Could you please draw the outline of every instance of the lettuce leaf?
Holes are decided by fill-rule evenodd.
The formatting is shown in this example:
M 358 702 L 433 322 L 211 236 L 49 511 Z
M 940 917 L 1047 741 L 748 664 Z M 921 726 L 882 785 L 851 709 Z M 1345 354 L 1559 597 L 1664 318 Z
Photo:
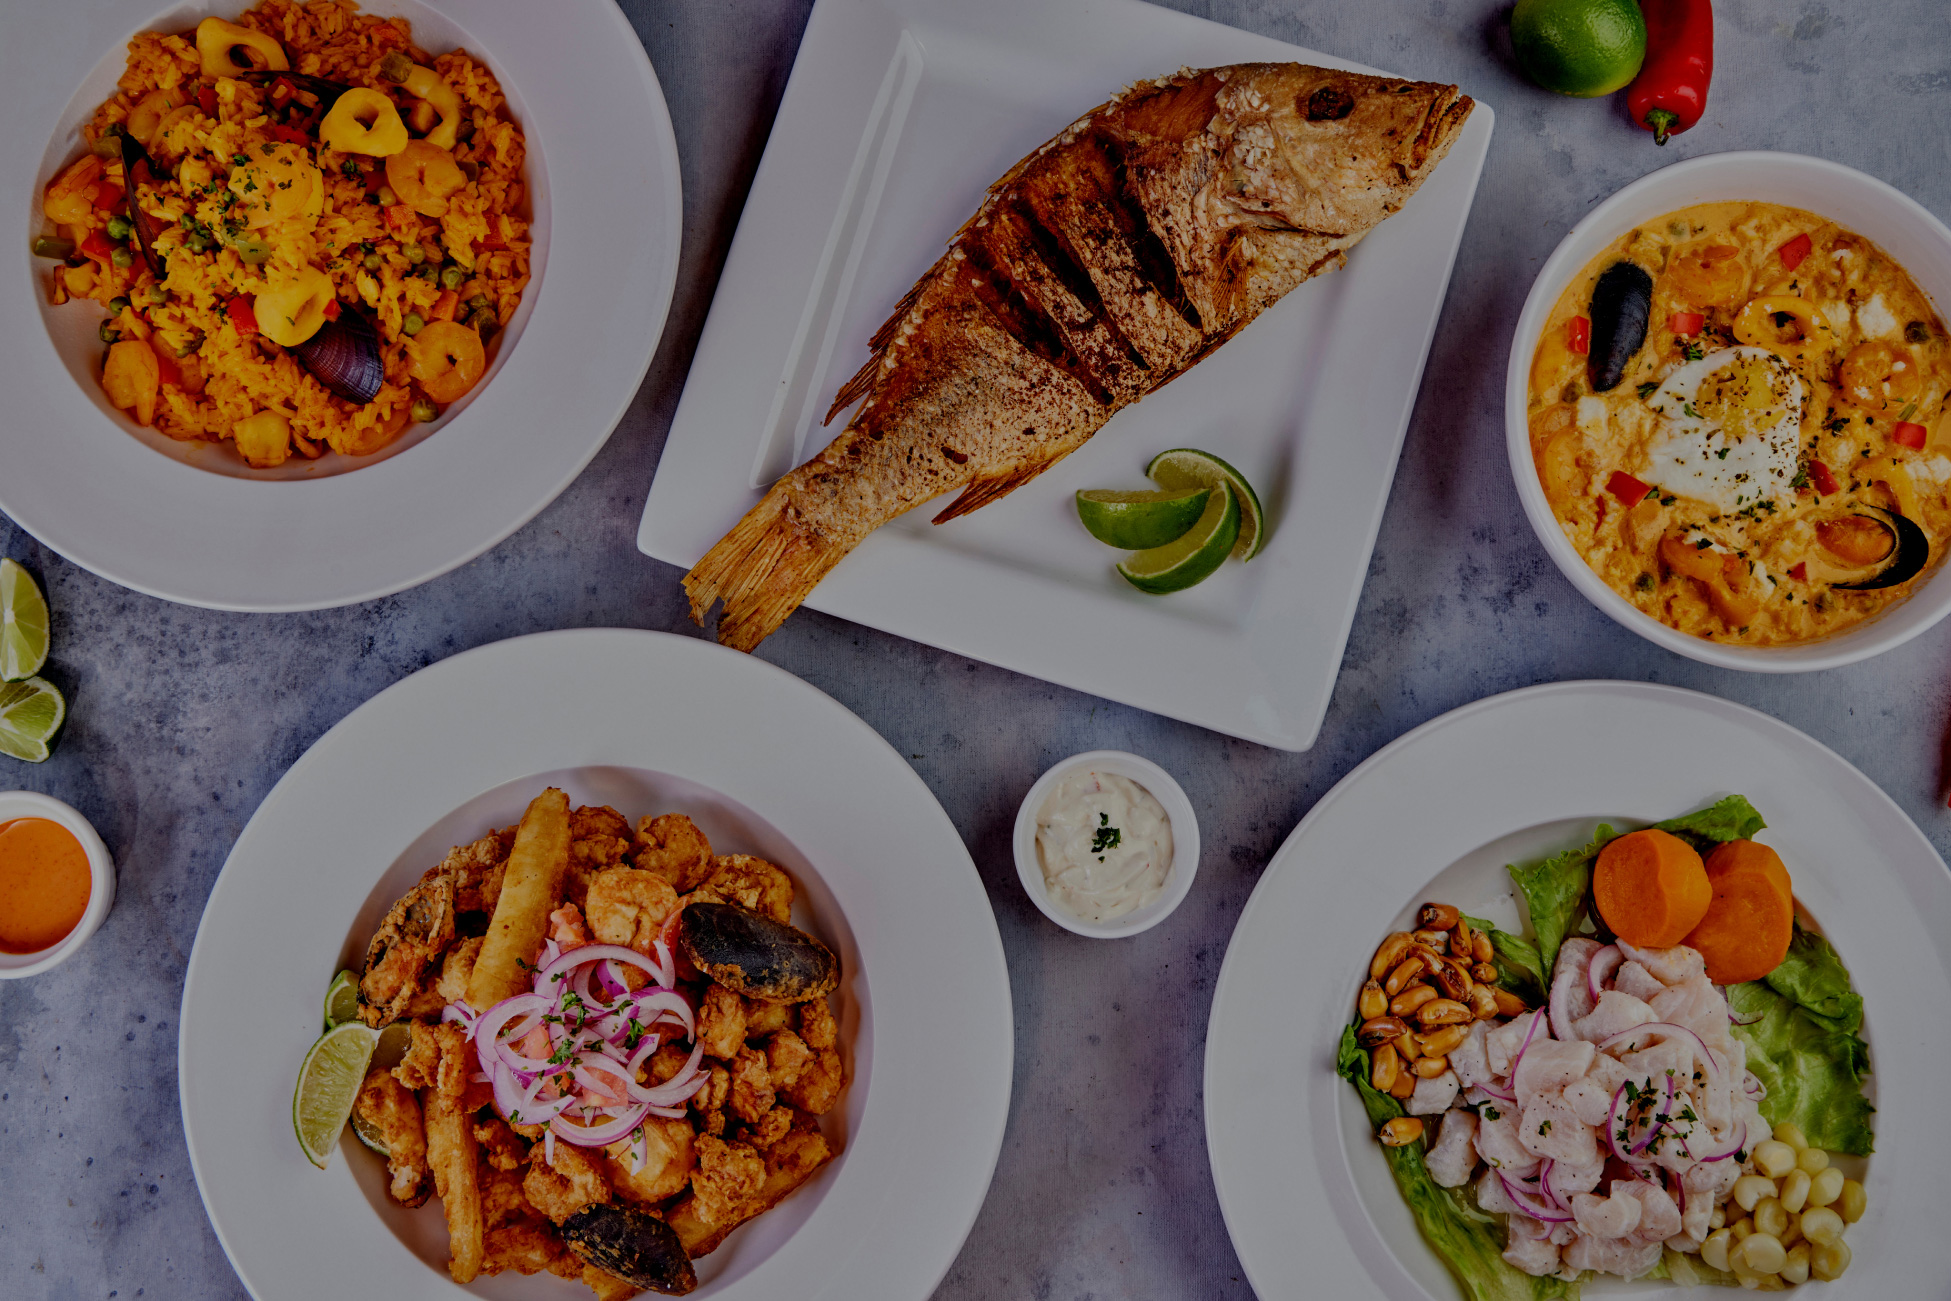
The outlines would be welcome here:
M 1655 824 L 1659 828 L 1688 841 L 1703 855 L 1719 844 L 1738 839 L 1751 839 L 1768 824 L 1742 795 L 1729 795 L 1706 809 Z
M 1541 956 L 1536 946 L 1527 940 L 1500 930 L 1487 921 L 1476 918 L 1465 917 L 1469 926 L 1490 936 L 1494 949 L 1493 964 L 1497 970 L 1499 986 L 1521 996 L 1526 996 L 1534 1003 L 1542 1002 L 1548 990 Z
M 1451 1269 L 1471 1301 L 1578 1301 L 1579 1287 L 1556 1278 L 1532 1278 L 1502 1260 L 1504 1230 L 1499 1222 L 1472 1204 L 1466 1189 L 1447 1190 L 1436 1185 L 1428 1172 L 1421 1142 L 1381 1149 L 1398 1186 L 1426 1240 Z M 1353 1026 L 1345 1027 L 1337 1057 L 1337 1071 L 1357 1088 L 1372 1128 L 1404 1113 L 1396 1098 L 1376 1091 L 1369 1083 L 1369 1056 L 1356 1042 Z
M 1525 900 L 1539 956 L 1541 985 L 1547 985 L 1563 940 L 1576 933 L 1581 916 L 1585 913 L 1592 865 L 1603 846 L 1618 835 L 1610 825 L 1600 824 L 1587 847 L 1563 852 L 1534 865 L 1508 865 L 1506 870 Z
M 1861 1038 L 1862 1001 L 1831 945 L 1797 925 L 1787 958 L 1763 980 L 1732 985 L 1727 992 L 1731 1008 L 1746 1024 L 1735 1024 L 1733 1031 L 1747 1046 L 1748 1067 L 1768 1090 L 1760 1109 L 1771 1125 L 1790 1121 L 1800 1127 L 1812 1146 L 1857 1155 L 1869 1155 L 1874 1147 L 1869 1117 L 1875 1109 L 1862 1094 L 1862 1078 L 1870 1073 L 1867 1046 Z

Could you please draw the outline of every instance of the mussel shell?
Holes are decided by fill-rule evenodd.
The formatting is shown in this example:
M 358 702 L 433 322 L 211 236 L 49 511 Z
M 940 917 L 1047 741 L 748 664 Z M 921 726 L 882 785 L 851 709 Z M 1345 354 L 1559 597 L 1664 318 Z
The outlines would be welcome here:
M 1607 268 L 1598 278 L 1591 298 L 1588 373 L 1595 392 L 1609 391 L 1622 381 L 1630 364 L 1645 341 L 1650 314 L 1653 286 L 1651 275 L 1635 264 L 1622 261 Z
M 566 1219 L 559 1228 L 564 1241 L 585 1261 L 638 1287 L 666 1295 L 685 1295 L 697 1287 L 697 1277 L 677 1232 L 663 1220 L 637 1208 L 597 1202 L 583 1208 Z
M 1899 513 L 1867 505 L 1858 505 L 1852 508 L 1851 513 L 1876 520 L 1892 532 L 1895 544 L 1881 571 L 1871 578 L 1858 583 L 1832 583 L 1833 589 L 1857 591 L 1887 588 L 1904 582 L 1920 573 L 1929 562 L 1929 539 L 1918 524 Z
M 316 333 L 292 349 L 309 373 L 330 391 L 349 402 L 361 406 L 373 400 L 385 381 L 378 330 L 361 308 L 342 303 L 338 318 L 326 321 Z
M 143 209 L 138 201 L 137 190 L 139 185 L 156 185 L 156 179 L 151 161 L 141 144 L 125 131 L 120 134 L 122 159 L 125 167 L 125 190 L 129 219 L 133 227 L 138 247 L 153 277 L 160 283 L 167 275 L 165 260 L 157 249 L 156 239 L 161 229 L 156 219 Z
M 686 906 L 680 916 L 677 939 L 680 953 L 693 965 L 719 983 L 746 996 L 765 1002 L 798 1003 L 825 996 L 838 984 L 839 961 L 828 947 L 799 929 L 733 904 L 697 903 Z

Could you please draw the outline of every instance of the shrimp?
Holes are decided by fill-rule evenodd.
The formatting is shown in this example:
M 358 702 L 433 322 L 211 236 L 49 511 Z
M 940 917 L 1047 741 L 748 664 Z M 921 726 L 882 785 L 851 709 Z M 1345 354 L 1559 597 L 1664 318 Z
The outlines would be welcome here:
M 1846 355 L 1839 369 L 1840 386 L 1853 404 L 1870 412 L 1880 412 L 1892 407 L 1900 408 L 1913 401 L 1921 391 L 1922 377 L 1909 348 L 1879 339 L 1859 344 Z
M 486 367 L 485 353 L 480 336 L 475 330 L 450 322 L 435 321 L 428 324 L 407 342 L 408 371 L 429 398 L 444 405 L 458 401 L 481 379 Z
M 465 187 L 467 179 L 450 152 L 424 140 L 410 141 L 402 150 L 387 157 L 385 167 L 387 182 L 401 202 L 423 216 L 438 218 L 447 214 L 450 197 Z
M 1690 247 L 1676 251 L 1669 262 L 1665 275 L 1667 282 L 1679 297 L 1694 307 L 1726 307 L 1740 301 L 1746 288 L 1747 270 L 1741 258 L 1739 249 L 1728 245 L 1713 244 Z
M 590 881 L 586 905 L 589 927 L 599 942 L 627 946 L 650 957 L 653 953 L 652 946 L 668 917 L 679 908 L 677 892 L 669 882 L 652 872 L 628 867 L 614 867 L 595 874 Z
M 86 226 L 94 224 L 94 210 L 99 207 L 107 207 L 120 200 L 121 190 L 106 178 L 104 160 L 92 153 L 85 155 L 49 184 L 43 198 L 42 211 L 49 220 L 65 226 Z

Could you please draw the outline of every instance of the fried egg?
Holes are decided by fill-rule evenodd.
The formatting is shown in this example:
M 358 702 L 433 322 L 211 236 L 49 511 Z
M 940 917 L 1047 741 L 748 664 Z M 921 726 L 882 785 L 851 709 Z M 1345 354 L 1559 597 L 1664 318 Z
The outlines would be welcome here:
M 1645 401 L 1662 419 L 1662 431 L 1650 447 L 1650 465 L 1641 478 L 1666 492 L 1705 501 L 1728 514 L 1789 493 L 1798 468 L 1800 435 L 1806 398 L 1805 385 L 1790 365 L 1774 353 L 1758 347 L 1742 346 L 1715 351 L 1674 370 Z

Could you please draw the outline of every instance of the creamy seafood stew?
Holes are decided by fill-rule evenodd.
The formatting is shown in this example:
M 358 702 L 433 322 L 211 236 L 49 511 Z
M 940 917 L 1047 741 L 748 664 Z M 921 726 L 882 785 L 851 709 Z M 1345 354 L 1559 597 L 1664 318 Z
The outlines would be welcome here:
M 1726 202 L 1693 206 L 1645 223 L 1608 246 L 1566 287 L 1545 326 L 1532 364 L 1528 410 L 1534 462 L 1558 523 L 1596 573 L 1643 612 L 1688 634 L 1745 645 L 1783 645 L 1835 634 L 1904 599 L 1936 569 L 1951 528 L 1951 410 L 1951 346 L 1943 323 L 1918 285 L 1875 244 L 1807 211 L 1763 203 Z

